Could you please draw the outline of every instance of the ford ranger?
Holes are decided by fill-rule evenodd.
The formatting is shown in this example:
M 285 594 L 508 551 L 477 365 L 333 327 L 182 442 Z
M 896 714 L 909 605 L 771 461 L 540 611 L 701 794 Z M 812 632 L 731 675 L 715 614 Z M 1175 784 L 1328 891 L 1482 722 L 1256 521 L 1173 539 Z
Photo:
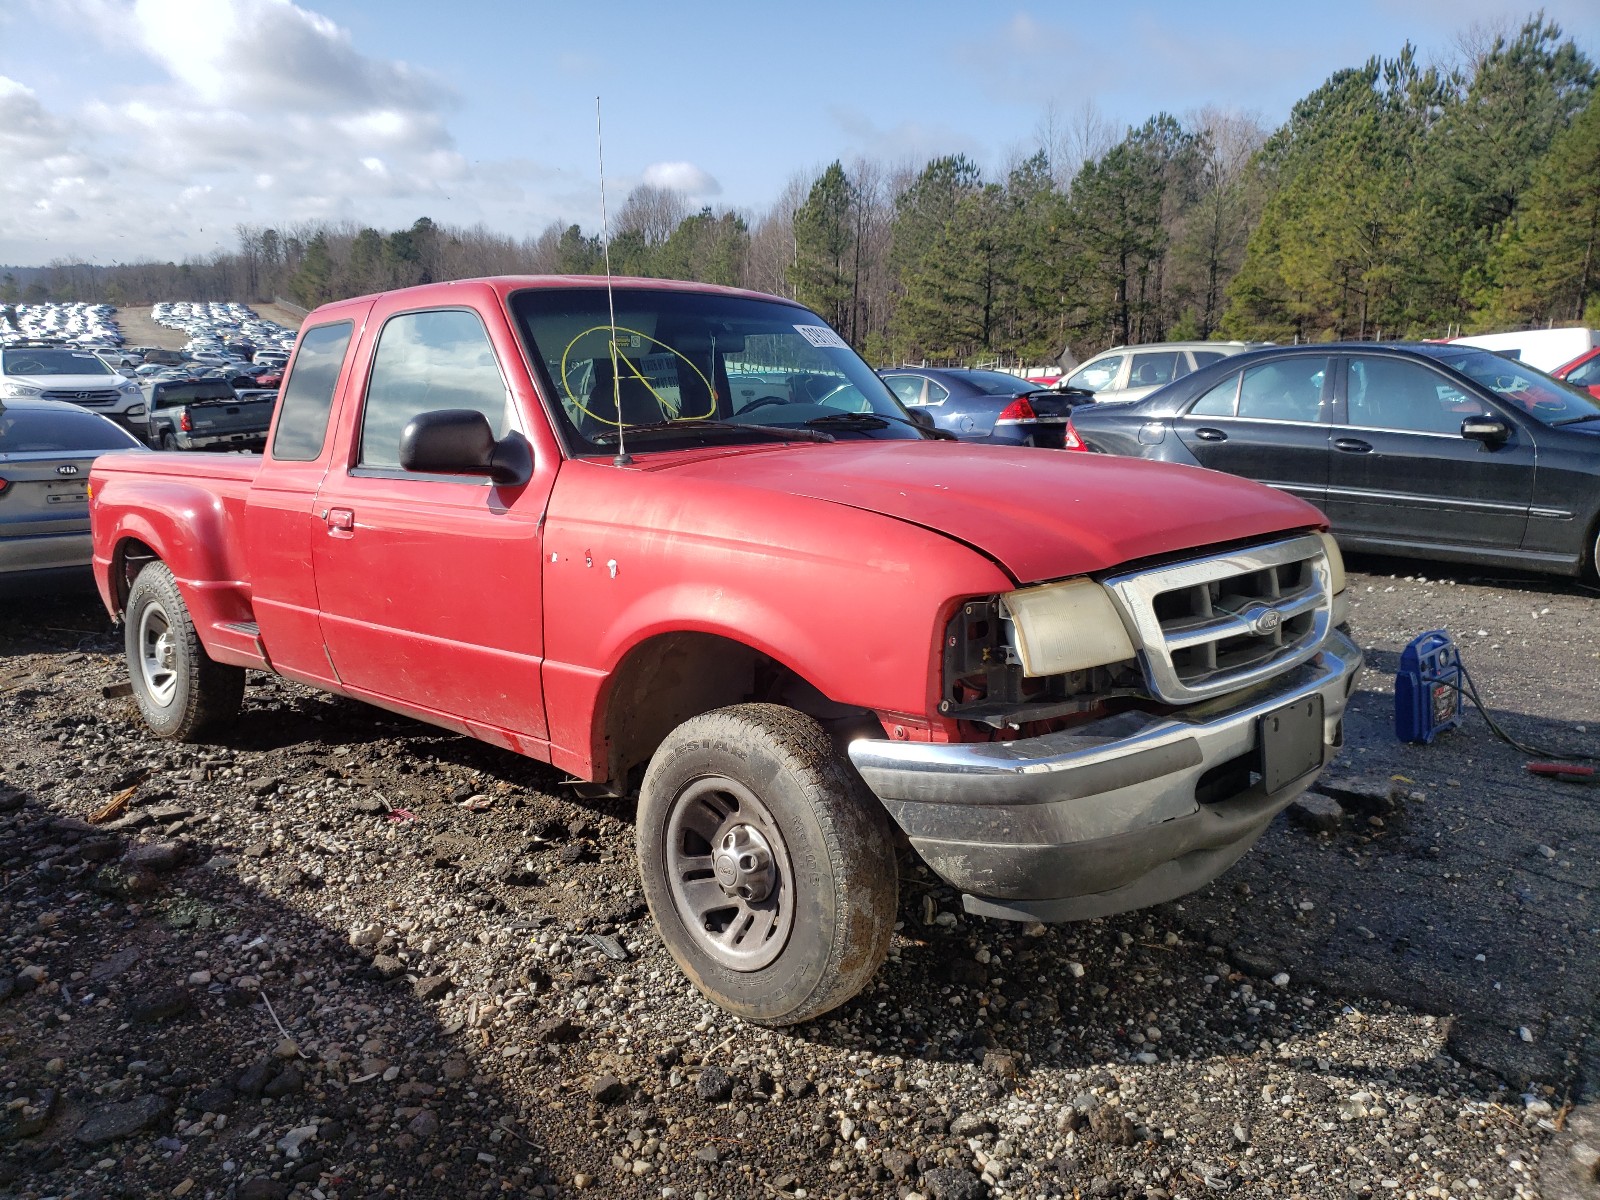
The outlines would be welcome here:
M 638 797 L 636 846 L 642 889 L 667 948 L 702 993 L 738 1016 L 776 1026 L 816 1017 L 855 995 L 883 962 L 895 924 L 899 835 L 980 915 L 1014 920 L 1071 921 L 1172 900 L 1216 878 L 1314 778 L 1337 746 L 1361 655 L 1344 631 L 1344 568 L 1319 512 L 1298 499 L 1223 474 L 1173 465 L 936 439 L 819 317 L 792 302 L 750 292 L 664 281 L 537 276 L 435 284 L 324 305 L 305 321 L 263 456 L 132 455 L 100 459 L 91 475 L 94 566 L 104 605 L 125 624 L 129 675 L 143 720 L 157 737 L 195 739 L 239 712 L 246 670 L 270 671 L 544 760 L 584 781 Z M 735 395 L 730 377 L 780 382 L 754 398 Z

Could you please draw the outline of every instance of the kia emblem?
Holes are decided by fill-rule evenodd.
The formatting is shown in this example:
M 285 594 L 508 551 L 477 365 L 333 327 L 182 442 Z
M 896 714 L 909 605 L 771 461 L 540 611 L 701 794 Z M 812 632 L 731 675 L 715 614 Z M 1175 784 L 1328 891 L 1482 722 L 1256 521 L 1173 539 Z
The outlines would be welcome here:
M 77 475 L 79 472 L 79 467 L 70 464 L 59 465 L 56 469 L 58 474 L 65 476 Z

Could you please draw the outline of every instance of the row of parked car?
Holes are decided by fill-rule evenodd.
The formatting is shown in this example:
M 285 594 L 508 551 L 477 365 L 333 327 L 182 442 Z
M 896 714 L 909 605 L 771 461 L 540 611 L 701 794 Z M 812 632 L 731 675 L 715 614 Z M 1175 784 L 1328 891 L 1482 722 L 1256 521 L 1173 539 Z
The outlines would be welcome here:
M 32 341 L 48 341 L 85 348 L 110 348 L 123 346 L 123 336 L 115 320 L 113 306 L 81 303 L 36 303 L 11 306 L 0 304 L 0 347 Z
M 285 365 L 293 347 L 296 331 L 259 317 L 248 305 L 235 302 L 174 302 L 155 304 L 152 309 L 152 319 L 159 324 L 189 334 L 185 352 L 193 362 L 220 367 L 234 361 Z

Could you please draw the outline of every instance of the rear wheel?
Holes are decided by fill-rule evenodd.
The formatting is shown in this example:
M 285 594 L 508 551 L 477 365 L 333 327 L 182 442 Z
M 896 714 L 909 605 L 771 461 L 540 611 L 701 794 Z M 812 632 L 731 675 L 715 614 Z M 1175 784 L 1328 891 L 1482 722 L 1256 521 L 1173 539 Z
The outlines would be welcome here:
M 154 561 L 141 569 L 130 590 L 125 616 L 125 650 L 134 697 L 146 726 L 160 737 L 190 742 L 236 716 L 242 703 L 245 669 L 213 661 L 205 652 L 169 567 Z
M 854 772 L 840 759 L 820 724 L 790 708 L 747 703 L 694 717 L 673 731 L 655 753 L 643 783 L 637 829 L 638 858 L 646 897 L 667 948 L 691 980 L 710 1000 L 737 1016 L 763 1024 L 787 1025 L 817 1017 L 850 999 L 866 985 L 886 957 L 894 923 L 897 895 L 896 865 L 887 815 Z
M 161 434 L 160 443 L 161 450 L 173 451 L 179 449 L 174 434 L 170 431 L 165 431 Z

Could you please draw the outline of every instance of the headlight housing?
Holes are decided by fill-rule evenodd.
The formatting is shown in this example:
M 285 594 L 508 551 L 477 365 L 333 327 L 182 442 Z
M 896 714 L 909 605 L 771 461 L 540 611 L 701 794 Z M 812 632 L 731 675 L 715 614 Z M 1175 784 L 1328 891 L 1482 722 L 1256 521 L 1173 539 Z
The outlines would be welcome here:
M 1109 595 L 1101 585 L 1085 577 L 1013 591 L 1000 596 L 1000 614 L 1009 626 L 1009 641 L 1027 677 L 1047 677 L 1133 659 L 1135 650 Z
M 125 415 L 129 417 L 134 417 L 145 416 L 148 411 L 144 403 L 130 407 L 127 411 Z
M 43 389 L 39 387 L 17 383 L 0 383 L 0 397 L 17 398 L 37 397 L 43 394 Z
M 1322 541 L 1327 559 L 1332 597 L 1331 619 L 1335 626 L 1346 625 L 1349 620 L 1349 602 L 1346 584 L 1346 574 L 1341 551 L 1333 535 L 1322 531 L 1319 535 Z

